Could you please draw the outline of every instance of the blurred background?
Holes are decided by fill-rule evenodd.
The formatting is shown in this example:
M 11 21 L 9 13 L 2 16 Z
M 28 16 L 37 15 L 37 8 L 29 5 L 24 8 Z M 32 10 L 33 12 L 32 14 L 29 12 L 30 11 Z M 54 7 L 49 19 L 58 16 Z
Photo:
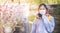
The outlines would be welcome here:
M 38 10 L 38 7 L 41 3 L 45 3 L 45 4 L 50 5 L 48 7 L 49 8 L 49 13 L 53 16 L 55 17 L 55 29 L 53 33 L 60 33 L 60 0 L 0 0 L 0 33 L 4 33 L 3 31 L 5 30 L 3 29 L 5 25 L 13 28 L 12 29 L 14 33 L 17 33 L 20 32 L 21 29 L 23 31 L 23 33 L 25 33 L 27 30 L 26 31 L 24 27 L 26 24 L 25 23 L 27 23 L 28 26 L 26 26 L 28 28 L 28 33 L 30 33 L 31 30 L 32 24 L 35 17 L 36 16 Z M 26 22 L 26 21 L 28 21 Z M 3 27 L 3 28 L 2 27 Z M 24 30 L 25 30 L 25 31 Z

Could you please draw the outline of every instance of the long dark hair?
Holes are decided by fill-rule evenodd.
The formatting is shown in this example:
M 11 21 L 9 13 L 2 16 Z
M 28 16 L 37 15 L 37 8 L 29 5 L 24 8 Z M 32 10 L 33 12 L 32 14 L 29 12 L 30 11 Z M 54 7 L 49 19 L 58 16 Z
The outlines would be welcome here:
M 46 8 L 47 12 L 45 13 L 48 13 L 48 9 L 46 4 L 42 3 L 41 5 L 40 3 L 38 10 L 39 10 L 41 6 L 44 6 Z M 42 16 L 39 12 L 38 15 L 40 18 Z
M 38 10 L 39 10 L 41 6 L 44 6 L 48 12 L 48 10 L 47 5 L 43 3 L 41 5 L 40 3 Z

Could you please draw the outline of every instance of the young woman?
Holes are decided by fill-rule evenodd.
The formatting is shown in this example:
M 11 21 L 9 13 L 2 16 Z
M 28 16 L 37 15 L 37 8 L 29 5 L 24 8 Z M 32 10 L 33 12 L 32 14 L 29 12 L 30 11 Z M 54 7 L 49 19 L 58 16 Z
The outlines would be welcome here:
M 33 23 L 31 33 L 52 33 L 54 30 L 55 24 L 54 19 L 55 18 L 48 13 L 48 9 L 46 5 L 44 3 L 39 5 L 37 17 L 35 19 Z

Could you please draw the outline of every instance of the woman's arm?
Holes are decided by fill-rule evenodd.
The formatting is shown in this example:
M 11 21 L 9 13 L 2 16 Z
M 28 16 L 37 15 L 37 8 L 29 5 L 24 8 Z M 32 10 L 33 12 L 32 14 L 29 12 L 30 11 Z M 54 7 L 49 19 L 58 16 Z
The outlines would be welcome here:
M 47 16 L 43 15 L 42 18 L 44 21 L 45 26 L 48 31 L 51 32 L 53 31 L 55 26 L 54 17 L 51 16 L 51 17 L 50 21 Z
M 33 21 L 31 33 L 36 33 L 36 19 Z

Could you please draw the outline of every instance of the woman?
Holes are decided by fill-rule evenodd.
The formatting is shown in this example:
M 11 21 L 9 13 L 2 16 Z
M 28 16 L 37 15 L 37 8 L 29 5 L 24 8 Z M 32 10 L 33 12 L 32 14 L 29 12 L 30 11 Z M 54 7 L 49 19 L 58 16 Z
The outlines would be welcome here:
M 31 33 L 52 33 L 54 30 L 55 24 L 54 19 L 55 18 L 48 13 L 48 9 L 46 5 L 44 4 L 40 4 L 38 10 L 38 12 L 37 16 L 34 21 L 32 27 Z

